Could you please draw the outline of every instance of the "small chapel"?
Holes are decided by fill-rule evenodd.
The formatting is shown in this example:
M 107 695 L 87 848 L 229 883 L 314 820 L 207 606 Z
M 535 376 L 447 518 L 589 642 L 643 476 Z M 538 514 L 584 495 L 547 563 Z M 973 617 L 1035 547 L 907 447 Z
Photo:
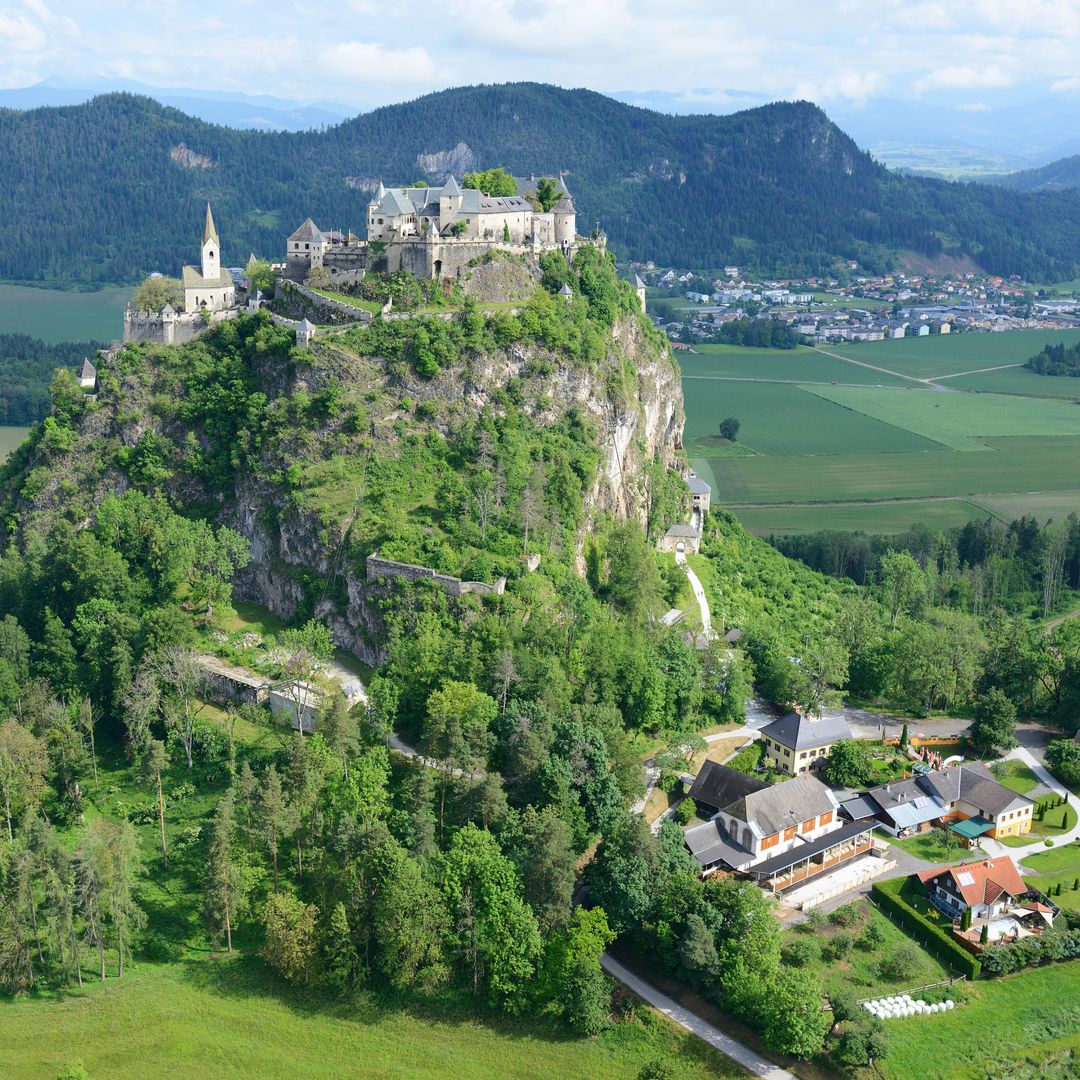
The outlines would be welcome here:
M 209 203 L 207 203 L 201 249 L 201 268 L 185 265 L 182 272 L 185 312 L 195 312 L 201 309 L 215 311 L 233 307 L 235 303 L 235 287 L 230 270 L 221 267 L 220 254 L 220 240 Z

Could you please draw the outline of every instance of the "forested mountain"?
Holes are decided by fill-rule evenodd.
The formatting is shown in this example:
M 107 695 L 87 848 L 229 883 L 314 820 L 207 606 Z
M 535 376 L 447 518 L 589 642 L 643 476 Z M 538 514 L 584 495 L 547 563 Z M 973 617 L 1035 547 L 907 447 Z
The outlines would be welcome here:
M 203 201 L 211 198 L 230 264 L 246 259 L 249 251 L 278 257 L 287 234 L 309 214 L 323 227 L 351 227 L 362 234 L 368 190 L 378 180 L 440 179 L 450 170 L 503 165 L 519 172 L 566 170 L 584 232 L 600 222 L 620 254 L 667 263 L 711 267 L 731 263 L 779 272 L 824 269 L 840 258 L 856 259 L 869 268 L 887 267 L 899 251 L 968 254 L 989 270 L 1037 278 L 1073 278 L 1080 267 L 1080 195 L 1071 192 L 1027 196 L 992 187 L 897 176 L 876 163 L 814 106 L 804 102 L 774 104 L 727 116 L 668 116 L 629 106 L 592 92 L 532 84 L 458 88 L 374 111 L 322 132 L 272 134 L 217 128 L 144 98 L 110 94 L 79 106 L 0 112 L 0 159 L 6 163 L 0 217 L 6 240 L 0 255 L 0 277 L 22 280 L 132 281 L 151 269 L 171 272 L 195 254 Z
M 992 182 L 1010 190 L 1021 192 L 1055 192 L 1080 188 L 1080 155 L 1075 155 L 1054 161 L 1046 165 L 1035 168 L 1023 170 L 994 178 Z
M 0 334 L 0 424 L 15 425 L 26 425 L 34 423 L 43 418 L 49 410 L 50 400 L 49 385 L 56 367 L 73 368 L 78 366 L 84 358 L 94 358 L 98 350 L 106 346 L 100 342 L 68 342 L 53 344 L 22 334 Z

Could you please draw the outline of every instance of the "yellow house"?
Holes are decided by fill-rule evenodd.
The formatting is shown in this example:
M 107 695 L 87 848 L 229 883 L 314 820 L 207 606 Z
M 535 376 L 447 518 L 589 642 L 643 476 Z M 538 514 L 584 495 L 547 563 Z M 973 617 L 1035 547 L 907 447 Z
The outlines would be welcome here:
M 792 776 L 801 775 L 823 763 L 832 747 L 838 740 L 852 738 L 850 727 L 842 717 L 828 717 L 814 718 L 796 711 L 787 714 L 762 728 L 761 734 L 765 747 L 766 764 L 779 772 Z

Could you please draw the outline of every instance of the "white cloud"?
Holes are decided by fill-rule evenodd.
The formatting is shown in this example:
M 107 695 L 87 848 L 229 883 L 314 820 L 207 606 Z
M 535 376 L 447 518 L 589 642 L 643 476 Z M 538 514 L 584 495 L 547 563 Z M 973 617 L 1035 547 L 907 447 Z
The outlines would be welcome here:
M 1080 77 L 1073 76 L 1056 80 L 1052 83 L 1050 88 L 1053 93 L 1060 94 L 1080 94 Z
M 915 88 L 920 93 L 929 90 L 939 90 L 1002 88 L 1013 85 L 1017 78 L 996 65 L 977 67 L 972 65 L 946 66 L 933 71 L 914 82 Z
M 435 64 L 426 49 L 419 47 L 400 49 L 388 48 L 378 43 L 355 41 L 338 42 L 318 53 L 318 67 L 330 75 L 363 83 L 385 83 L 426 84 L 435 76 Z
M 962 103 L 955 106 L 960 111 L 971 113 L 980 113 L 989 111 L 991 107 L 987 103 L 981 102 L 972 102 L 968 103 Z

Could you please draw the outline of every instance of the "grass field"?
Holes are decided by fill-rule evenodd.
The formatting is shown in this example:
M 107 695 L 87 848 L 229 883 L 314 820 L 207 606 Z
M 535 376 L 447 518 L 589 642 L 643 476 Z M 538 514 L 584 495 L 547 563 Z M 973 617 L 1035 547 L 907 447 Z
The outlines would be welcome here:
M 693 382 L 693 393 L 684 395 L 688 429 L 694 433 L 688 441 L 690 448 L 710 457 L 710 440 L 718 439 L 717 426 L 725 416 L 734 415 L 741 421 L 738 444 L 761 454 L 786 457 L 842 454 L 854 452 L 877 454 L 942 450 L 941 446 L 928 439 L 881 420 L 865 416 L 812 391 L 796 385 L 709 381 Z M 899 394 L 903 391 L 882 391 L 851 389 L 852 394 L 870 393 Z M 751 461 L 723 456 L 721 460 Z M 828 387 L 829 392 L 846 388 Z
M 1004 786 L 1020 794 L 1026 794 L 1036 787 L 1039 782 L 1038 779 L 1032 771 L 1024 762 L 1015 760 L 1007 760 L 999 766 L 994 766 L 995 779 Z
M 962 499 L 944 500 L 917 500 L 894 503 L 845 503 L 806 507 L 764 506 L 739 509 L 736 514 L 747 529 L 758 535 L 810 533 L 823 530 L 856 531 L 887 534 L 905 531 L 915 522 L 933 529 L 943 529 L 962 526 L 969 521 L 984 521 L 988 513 L 983 507 Z
M 0 1004 L 0 1074 L 21 1080 L 52 1080 L 65 1062 L 79 1057 L 95 1080 L 141 1080 L 146 1077 L 330 1080 L 345 1076 L 359 1078 L 480 1078 L 599 1077 L 634 1079 L 647 1061 L 657 1057 L 679 1061 L 679 1080 L 717 1080 L 744 1075 L 698 1041 L 682 1034 L 643 1009 L 637 1022 L 621 1023 L 595 1039 L 577 1039 L 541 1019 L 489 1017 L 446 999 L 400 1007 L 366 996 L 342 1003 L 308 990 L 291 990 L 267 976 L 259 963 L 239 956 L 230 961 L 208 957 L 179 965 L 138 965 L 122 981 L 112 980 L 51 998 Z
M 830 353 L 884 367 L 917 378 L 925 378 L 1011 363 L 1022 364 L 1049 343 L 1080 343 L 1080 330 L 1065 331 L 1019 330 L 999 333 L 981 333 L 938 335 L 821 347 Z
M 108 287 L 96 292 L 83 293 L 42 289 L 0 283 L 0 333 L 22 333 L 50 342 L 93 340 L 108 342 L 122 337 L 124 308 L 132 292 L 130 288 Z
M 699 346 L 696 354 L 682 356 L 687 421 L 684 440 L 695 469 L 713 487 L 715 503 L 733 507 L 748 528 L 760 534 L 800 533 L 823 529 L 902 532 L 916 523 L 943 529 L 992 516 L 1004 521 L 1030 513 L 1043 521 L 1080 511 L 1080 408 L 1069 399 L 1080 398 L 1080 380 L 1041 377 L 1017 367 L 946 379 L 937 392 L 914 380 L 1025 361 L 1049 341 L 1080 341 L 1080 331 L 1021 331 L 998 334 L 973 334 L 825 347 L 832 356 L 813 350 L 742 349 L 734 346 Z M 719 439 L 717 426 L 725 416 L 736 416 L 742 425 L 735 445 Z M 881 365 L 899 373 L 894 377 L 863 365 Z
M 20 445 L 32 429 L 22 426 L 0 426 L 0 463 Z
M 1033 1062 L 1035 1070 L 1014 1074 L 1029 1079 L 1047 1074 L 1039 1070 L 1049 1052 L 1080 1051 L 1080 964 L 1069 962 L 1029 970 L 1004 978 L 962 984 L 963 1002 L 957 1009 L 931 1016 L 886 1022 L 892 1047 L 887 1059 L 878 1063 L 874 1071 L 863 1070 L 863 1075 L 898 1080 L 976 1080 L 1013 1075 L 1012 1067 L 1019 1063 Z
M 1000 395 L 928 390 L 901 391 L 864 387 L 816 386 L 809 389 L 815 395 L 874 419 L 891 424 L 953 449 L 962 450 L 984 449 L 977 439 L 988 436 L 1080 436 L 1080 407 L 1070 402 Z
M 803 347 L 789 350 L 704 344 L 694 346 L 694 354 L 681 353 L 679 360 L 684 377 L 716 377 L 803 382 L 827 382 L 854 383 L 862 385 L 906 385 L 904 380 L 826 356 L 812 349 Z

